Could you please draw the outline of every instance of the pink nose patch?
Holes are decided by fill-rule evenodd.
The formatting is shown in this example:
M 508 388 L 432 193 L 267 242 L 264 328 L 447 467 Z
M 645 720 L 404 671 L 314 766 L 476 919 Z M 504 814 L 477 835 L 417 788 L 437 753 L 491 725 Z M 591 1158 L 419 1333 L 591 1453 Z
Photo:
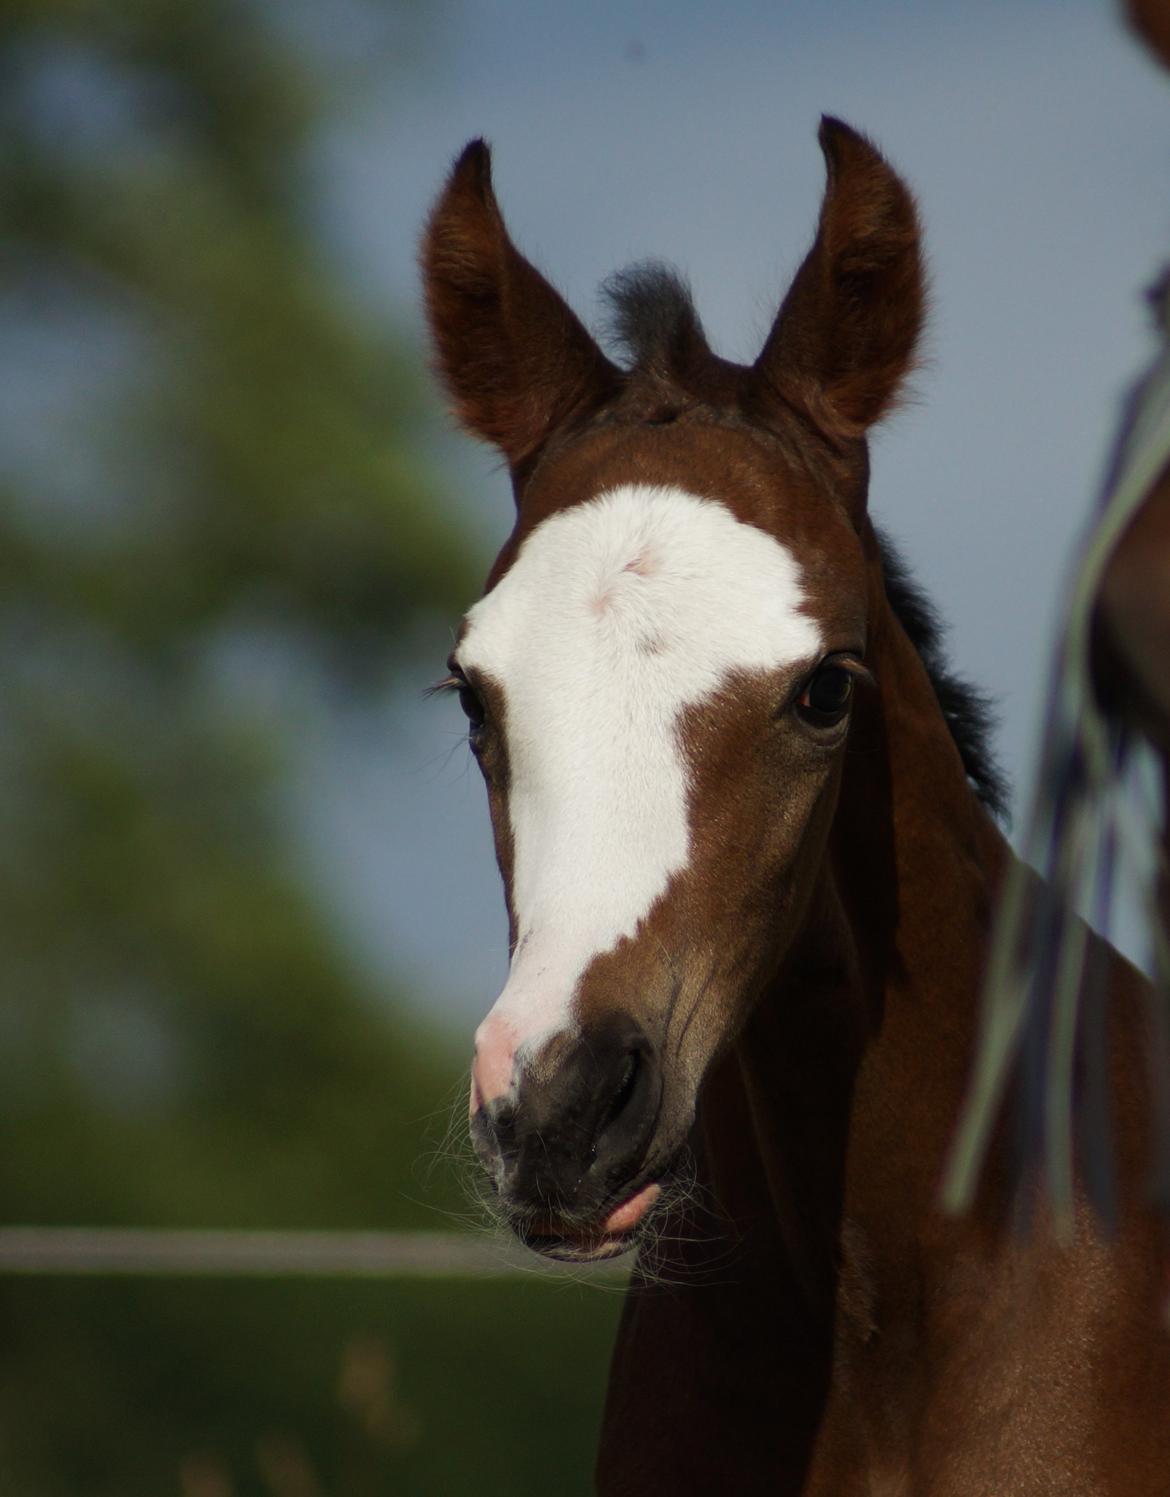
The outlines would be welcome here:
M 507 1020 L 489 1014 L 477 1031 L 475 1053 L 473 1062 L 470 1110 L 473 1115 L 481 1106 L 489 1105 L 507 1092 L 511 1086 L 518 1036 Z

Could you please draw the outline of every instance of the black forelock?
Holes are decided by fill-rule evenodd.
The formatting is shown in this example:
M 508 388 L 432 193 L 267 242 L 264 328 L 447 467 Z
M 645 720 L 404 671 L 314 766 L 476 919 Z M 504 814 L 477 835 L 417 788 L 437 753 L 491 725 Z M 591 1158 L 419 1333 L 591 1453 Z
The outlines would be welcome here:
M 601 287 L 608 311 L 606 329 L 612 342 L 629 369 L 652 367 L 671 373 L 678 359 L 697 347 L 706 348 L 706 341 L 689 286 L 680 273 L 662 262 L 646 260 L 614 273 Z

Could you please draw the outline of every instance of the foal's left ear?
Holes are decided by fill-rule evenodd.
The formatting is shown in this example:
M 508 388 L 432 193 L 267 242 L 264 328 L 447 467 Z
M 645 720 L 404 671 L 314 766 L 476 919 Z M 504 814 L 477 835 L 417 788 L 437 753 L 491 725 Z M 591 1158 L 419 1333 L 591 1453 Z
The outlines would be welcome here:
M 512 245 L 492 189 L 490 150 L 482 140 L 471 141 L 458 159 L 429 219 L 419 254 L 437 365 L 465 427 L 500 448 L 516 474 L 559 426 L 592 409 L 617 388 L 621 377 L 561 297 Z
M 818 136 L 827 165 L 827 181 L 816 239 L 795 278 L 750 377 L 755 399 L 799 406 L 830 439 L 858 438 L 890 409 L 912 364 L 925 313 L 925 281 L 916 211 L 910 191 L 869 141 L 840 121 L 825 116 Z

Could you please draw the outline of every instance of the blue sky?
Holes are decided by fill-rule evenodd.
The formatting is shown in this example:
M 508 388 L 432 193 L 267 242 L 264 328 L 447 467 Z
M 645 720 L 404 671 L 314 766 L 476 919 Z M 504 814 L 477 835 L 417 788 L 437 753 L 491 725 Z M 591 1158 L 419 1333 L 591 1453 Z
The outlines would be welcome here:
M 1103 2 L 775 4 L 483 3 L 437 10 L 434 36 L 409 70 L 356 97 L 317 154 L 326 226 L 360 294 L 394 308 L 425 359 L 413 260 L 419 227 L 452 157 L 469 137 L 484 133 L 494 145 L 497 189 L 514 237 L 589 321 L 597 316 L 597 284 L 617 266 L 648 255 L 669 259 L 689 275 L 714 346 L 730 358 L 752 358 L 813 231 L 823 178 L 815 131 L 821 112 L 835 113 L 873 136 L 918 193 L 932 274 L 934 310 L 916 400 L 875 438 L 871 502 L 949 621 L 953 661 L 999 699 L 1001 752 L 1022 801 L 1040 717 L 1059 585 L 1095 492 L 1121 391 L 1153 349 L 1141 295 L 1170 243 L 1170 89 Z M 458 742 L 459 718 L 449 704 L 419 702 L 418 689 L 441 670 L 452 621 L 437 621 L 423 642 L 432 655 L 379 718 L 335 719 L 307 744 L 299 787 L 305 852 L 356 945 L 381 970 L 401 969 L 435 1008 L 462 1026 L 486 1010 L 502 980 L 506 954 L 502 906 L 479 782 Z M 451 489 L 453 520 L 497 545 L 507 531 L 511 500 L 494 455 L 452 434 L 438 451 Z

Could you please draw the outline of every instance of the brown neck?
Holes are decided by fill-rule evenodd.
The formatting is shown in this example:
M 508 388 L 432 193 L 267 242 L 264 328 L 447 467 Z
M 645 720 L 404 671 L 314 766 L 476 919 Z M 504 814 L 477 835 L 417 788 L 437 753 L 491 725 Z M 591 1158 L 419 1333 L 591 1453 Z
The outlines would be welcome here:
M 812 1302 L 831 1305 L 836 1289 L 837 1244 L 843 1215 L 892 1224 L 903 1251 L 933 1205 L 940 1171 L 966 1083 L 993 894 L 1009 854 L 1006 841 L 971 789 L 922 660 L 886 601 L 875 542 L 870 535 L 871 633 L 869 659 L 878 687 L 859 708 L 847 753 L 828 853 L 799 939 L 735 1048 L 773 1211 L 797 1277 Z
M 630 1444 L 657 1438 L 654 1478 L 676 1468 L 692 1490 L 708 1446 L 718 1454 L 720 1489 L 759 1491 L 759 1472 L 769 1472 L 769 1490 L 801 1490 L 829 1393 L 841 1332 L 894 1321 L 922 1275 L 926 1222 L 965 1082 L 992 891 L 1008 856 L 1006 843 L 971 791 L 922 662 L 887 604 L 871 535 L 871 660 L 879 691 L 855 716 L 830 842 L 799 938 L 741 1034 L 705 1081 L 694 1140 L 699 1173 L 715 1211 L 679 1212 L 667 1227 L 663 1270 L 677 1288 L 636 1285 L 626 1305 L 610 1394 L 607 1447 L 624 1465 Z M 688 1419 L 705 1432 L 701 1450 L 678 1437 Z M 665 1384 L 689 1400 L 681 1426 L 678 1404 L 660 1395 Z M 662 1386 L 647 1371 L 652 1358 L 667 1372 Z
M 870 1217 L 869 1205 L 907 1238 L 918 1234 L 925 1215 L 935 1209 L 939 1179 L 967 1084 L 975 1037 L 978 1003 L 996 891 L 1011 855 L 1006 839 L 972 790 L 922 661 L 883 597 L 870 612 L 876 621 L 871 655 L 880 690 L 880 718 L 872 754 L 860 742 L 843 781 L 832 859 L 865 979 L 863 990 L 871 1037 L 859 1072 L 853 1106 L 846 1210 Z M 871 565 L 871 587 L 879 574 Z

